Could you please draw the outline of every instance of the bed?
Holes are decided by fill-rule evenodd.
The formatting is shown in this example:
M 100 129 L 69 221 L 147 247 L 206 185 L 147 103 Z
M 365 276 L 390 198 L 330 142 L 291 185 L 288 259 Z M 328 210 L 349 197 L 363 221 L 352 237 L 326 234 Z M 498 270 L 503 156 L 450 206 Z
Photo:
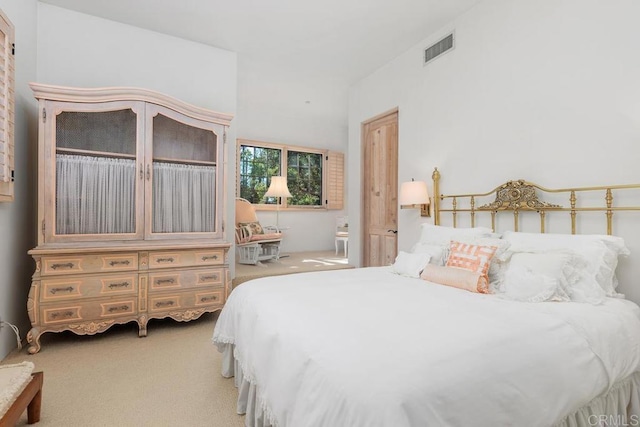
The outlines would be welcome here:
M 517 181 L 518 191 L 528 199 L 517 201 L 512 187 L 496 187 L 494 202 L 461 207 L 460 198 L 478 195 L 439 196 L 434 207 L 434 222 L 439 223 L 441 212 L 478 214 L 485 213 L 492 217 L 492 229 L 422 225 L 420 241 L 404 259 L 424 259 L 435 268 L 446 269 L 432 252 L 427 258 L 418 246 L 445 246 L 451 240 L 465 241 L 463 234 L 483 233 L 473 238 L 495 239 L 495 216 L 504 211 L 514 214 L 514 231 L 504 234 L 503 270 L 490 293 L 472 292 L 464 288 L 434 282 L 413 274 L 398 274 L 401 269 L 399 260 L 392 266 L 300 274 L 252 280 L 234 290 L 220 315 L 212 339 L 223 355 L 222 375 L 234 378 L 239 391 L 238 414 L 246 414 L 245 425 L 258 427 L 277 426 L 552 426 L 632 425 L 640 421 L 640 307 L 615 293 L 615 265 L 625 243 L 612 236 L 544 236 L 518 232 L 519 215 L 528 210 L 539 215 L 542 233 L 549 211 L 564 212 L 563 206 L 540 201 L 528 182 Z M 569 273 L 568 261 L 556 269 L 564 280 L 553 281 L 557 293 L 532 295 L 519 285 L 549 279 L 553 274 L 541 276 L 522 276 L 516 264 L 533 259 L 561 258 L 576 263 Z M 592 256 L 607 260 L 610 269 L 589 273 L 597 262 L 579 264 Z M 610 201 L 615 187 L 605 187 L 605 210 L 615 211 Z M 575 232 L 575 216 L 582 208 L 572 200 L 569 211 Z M 618 247 L 615 259 L 598 251 Z M 449 210 L 440 204 L 448 199 L 456 201 Z M 611 290 L 599 287 L 604 275 Z M 569 189 L 571 200 L 583 189 Z M 612 215 L 605 215 L 610 235 Z M 454 251 L 442 257 L 453 259 Z

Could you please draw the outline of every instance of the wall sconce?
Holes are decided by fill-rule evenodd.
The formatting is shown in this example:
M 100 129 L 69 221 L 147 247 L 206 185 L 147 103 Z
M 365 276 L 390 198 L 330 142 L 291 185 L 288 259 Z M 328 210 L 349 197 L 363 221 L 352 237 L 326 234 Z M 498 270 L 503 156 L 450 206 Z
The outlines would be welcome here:
M 420 215 L 424 217 L 430 217 L 430 201 L 426 182 L 422 181 L 414 181 L 413 178 L 411 182 L 405 182 L 401 184 L 399 199 L 401 209 L 420 209 Z

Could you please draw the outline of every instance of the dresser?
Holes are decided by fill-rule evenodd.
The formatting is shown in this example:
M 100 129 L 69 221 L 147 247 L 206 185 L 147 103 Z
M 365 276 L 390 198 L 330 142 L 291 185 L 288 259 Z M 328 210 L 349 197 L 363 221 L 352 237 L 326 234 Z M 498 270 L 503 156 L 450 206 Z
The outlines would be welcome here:
M 230 245 L 224 237 L 224 150 L 227 130 L 232 116 L 200 108 L 156 92 L 133 88 L 111 88 L 83 89 L 31 84 L 40 108 L 38 159 L 38 246 L 30 251 L 36 265 L 27 304 L 32 327 L 27 336 L 32 355 L 41 349 L 40 338 L 43 333 L 68 330 L 80 335 L 101 333 L 116 324 L 137 321 L 140 336 L 146 336 L 149 319 L 170 317 L 178 321 L 188 321 L 222 308 L 230 291 L 228 256 Z

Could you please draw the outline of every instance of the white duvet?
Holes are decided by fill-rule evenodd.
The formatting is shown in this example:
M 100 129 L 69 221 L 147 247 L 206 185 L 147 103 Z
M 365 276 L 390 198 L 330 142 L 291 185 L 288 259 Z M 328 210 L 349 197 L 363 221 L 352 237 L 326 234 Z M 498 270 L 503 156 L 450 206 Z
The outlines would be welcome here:
M 640 369 L 640 308 L 632 302 L 610 298 L 601 306 L 576 303 L 522 303 L 474 293 L 392 274 L 388 266 L 272 277 L 246 282 L 233 291 L 217 322 L 213 337 L 214 344 L 235 344 L 235 356 L 247 380 L 259 387 L 258 398 L 279 427 L 329 426 L 361 427 L 389 426 L 550 426 L 607 391 L 613 384 Z

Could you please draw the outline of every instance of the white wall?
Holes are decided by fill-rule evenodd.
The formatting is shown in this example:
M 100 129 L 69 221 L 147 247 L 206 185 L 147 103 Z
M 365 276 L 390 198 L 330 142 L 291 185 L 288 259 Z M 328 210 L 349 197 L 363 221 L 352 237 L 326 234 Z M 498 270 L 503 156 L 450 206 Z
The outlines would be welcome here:
M 35 204 L 35 177 L 32 171 L 36 166 L 35 149 L 37 145 L 37 132 L 36 103 L 27 82 L 34 81 L 36 73 L 37 0 L 0 0 L 0 7 L 16 27 L 15 124 L 15 202 L 0 203 L 0 314 L 0 318 L 18 326 L 24 336 L 29 327 L 26 305 L 34 264 L 27 252 L 35 243 L 36 237 L 34 208 Z M 0 360 L 16 347 L 15 335 L 9 327 L 3 327 L 0 332 Z
M 38 81 L 42 83 L 82 87 L 119 86 L 130 86 L 156 90 L 197 106 L 233 113 L 236 107 L 236 54 L 232 52 L 77 12 L 43 3 L 38 4 Z
M 235 139 L 243 138 L 336 150 L 346 153 L 347 141 L 346 119 L 347 87 L 313 81 L 298 73 L 275 65 L 240 57 L 236 66 L 236 54 L 231 52 L 45 4 L 39 4 L 38 45 L 38 81 L 52 84 L 93 87 L 100 86 L 135 86 L 157 90 L 193 104 L 236 115 L 228 134 L 227 195 L 229 202 L 235 197 Z M 303 251 L 332 249 L 336 215 L 343 215 L 345 211 L 323 211 L 319 212 L 280 212 L 280 224 L 288 228 L 282 251 Z M 275 223 L 275 212 L 259 212 L 260 221 L 266 224 Z M 227 218 L 233 218 L 233 203 L 228 203 Z
M 237 88 L 237 59 L 235 53 L 182 39 L 41 3 L 38 6 L 38 81 L 42 83 L 81 87 L 128 86 L 156 90 L 197 106 L 232 114 L 236 114 Z M 227 134 L 227 177 L 233 177 L 235 173 L 235 145 L 237 122 L 234 118 Z M 227 179 L 226 218 L 234 218 L 235 179 Z M 233 233 L 228 233 L 228 239 L 233 239 Z
M 238 119 L 240 124 L 237 132 L 239 138 L 339 151 L 347 154 L 347 88 L 342 85 L 315 81 L 293 70 L 287 69 L 271 63 L 259 62 L 239 55 L 238 64 Z M 335 217 L 345 215 L 346 207 L 343 211 L 330 210 L 307 212 L 281 210 L 279 214 L 279 225 L 288 228 L 281 246 L 282 252 L 295 252 L 334 249 Z M 259 211 L 258 216 L 262 224 L 276 224 L 276 213 L 271 211 Z
M 441 189 L 443 193 L 486 191 L 507 180 L 523 178 L 548 187 L 581 186 L 640 182 L 638 163 L 640 155 L 640 57 L 638 53 L 640 2 L 629 0 L 606 2 L 595 0 L 485 0 L 438 32 L 353 86 L 349 98 L 349 205 L 352 212 L 361 211 L 360 123 L 366 119 L 397 106 L 399 110 L 399 182 L 413 178 L 430 181 L 433 167 L 438 166 L 442 173 Z M 640 288 L 634 285 L 640 271 L 640 217 L 636 214 L 616 214 L 614 233 L 624 236 L 634 255 L 620 265 L 621 289 L 632 299 L 640 303 Z M 421 60 L 422 50 L 451 30 L 455 30 L 456 48 L 423 68 Z M 421 221 L 415 211 L 399 211 L 399 250 L 408 250 L 417 238 L 415 231 Z M 350 219 L 352 233 L 350 263 L 359 263 L 361 254 L 359 219 L 352 215 Z M 606 233 L 604 215 L 596 232 Z M 571 231 L 554 227 L 553 232 Z M 634 201 L 640 206 L 640 195 Z

